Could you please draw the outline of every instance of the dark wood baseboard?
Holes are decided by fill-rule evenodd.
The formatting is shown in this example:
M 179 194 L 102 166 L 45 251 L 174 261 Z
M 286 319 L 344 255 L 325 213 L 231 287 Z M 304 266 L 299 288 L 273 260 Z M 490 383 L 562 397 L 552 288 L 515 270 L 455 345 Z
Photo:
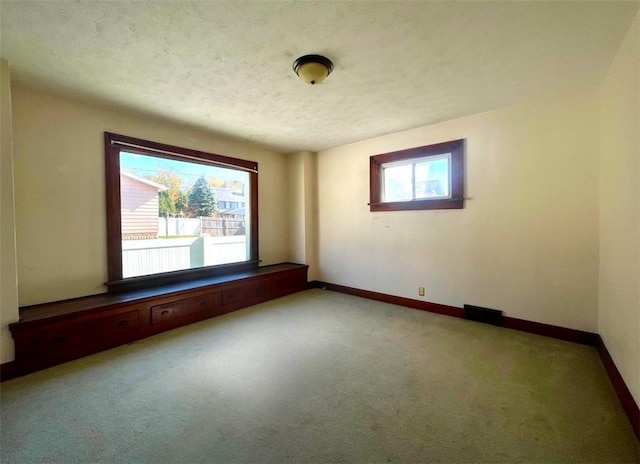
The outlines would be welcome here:
M 624 410 L 630 421 L 637 438 L 640 440 L 640 409 L 627 386 L 622 376 L 616 366 L 601 337 L 598 334 L 596 346 L 602 362 L 612 385 Z
M 421 310 L 460 318 L 464 318 L 464 310 L 460 308 L 407 298 L 380 293 L 334 284 L 318 281 L 313 281 L 309 283 L 311 288 L 323 288 L 329 290 L 352 295 L 360 297 Z
M 311 281 L 310 288 L 321 288 L 365 298 L 412 308 L 460 318 L 464 318 L 464 309 L 456 307 L 396 296 L 319 281 Z M 598 334 L 541 323 L 503 316 L 503 327 L 516 330 L 591 346 L 598 347 Z
M 10 361 L 5 363 L 0 364 L 0 381 L 10 380 L 20 375 L 17 368 L 15 361 Z
M 596 347 L 598 343 L 599 334 L 542 323 L 504 316 L 503 319 L 503 327 L 516 330 L 567 341 Z
M 597 349 L 608 376 L 623 408 L 629 419 L 636 435 L 640 440 L 640 413 L 638 405 L 631 394 L 601 338 L 599 334 L 567 328 L 505 316 L 503 320 L 503 327 L 511 329 L 562 340 L 592 346 Z M 464 318 L 464 309 L 456 307 L 432 303 L 400 297 L 319 281 L 312 281 L 308 283 L 311 288 L 320 288 L 374 300 L 456 317 Z

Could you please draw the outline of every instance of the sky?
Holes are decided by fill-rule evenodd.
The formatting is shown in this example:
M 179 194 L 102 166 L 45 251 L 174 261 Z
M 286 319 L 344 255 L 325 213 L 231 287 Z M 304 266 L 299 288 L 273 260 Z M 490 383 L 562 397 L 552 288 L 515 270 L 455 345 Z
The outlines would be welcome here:
M 247 173 L 242 171 L 198 164 L 150 156 L 121 152 L 120 157 L 120 166 L 122 171 L 131 173 L 139 177 L 145 178 L 150 174 L 157 173 L 159 169 L 170 169 L 183 178 L 184 184 L 187 188 L 191 187 L 200 176 L 225 180 L 237 180 L 245 183 L 247 179 Z

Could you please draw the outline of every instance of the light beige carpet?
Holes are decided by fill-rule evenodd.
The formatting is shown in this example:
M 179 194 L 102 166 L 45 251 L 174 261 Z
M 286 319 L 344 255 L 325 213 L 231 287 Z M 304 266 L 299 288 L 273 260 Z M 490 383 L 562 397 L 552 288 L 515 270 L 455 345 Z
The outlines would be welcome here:
M 639 446 L 593 348 L 321 290 L 311 290 L 199 323 L 2 384 L 1 439 L 3 463 L 121 462 L 186 463 L 244 462 L 304 463 L 309 462 L 472 462 L 476 463 L 637 462 Z

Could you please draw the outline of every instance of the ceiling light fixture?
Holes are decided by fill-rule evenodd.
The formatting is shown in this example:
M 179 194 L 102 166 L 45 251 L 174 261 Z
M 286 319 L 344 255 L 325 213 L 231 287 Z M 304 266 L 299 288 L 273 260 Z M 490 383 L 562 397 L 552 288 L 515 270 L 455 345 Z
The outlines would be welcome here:
M 304 82 L 311 85 L 320 84 L 333 71 L 333 62 L 324 56 L 316 55 L 305 55 L 295 60 L 293 64 L 293 70 L 300 78 Z

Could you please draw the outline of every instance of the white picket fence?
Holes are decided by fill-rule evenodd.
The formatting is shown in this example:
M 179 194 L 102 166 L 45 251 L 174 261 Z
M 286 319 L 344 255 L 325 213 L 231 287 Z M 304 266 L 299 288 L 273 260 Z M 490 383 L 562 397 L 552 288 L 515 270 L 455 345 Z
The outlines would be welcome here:
M 246 236 L 210 237 L 161 238 L 153 240 L 126 240 L 122 242 L 123 278 L 194 268 L 205 266 L 247 261 L 248 255 Z
M 178 218 L 171 217 L 167 218 L 163 217 L 159 218 L 158 236 L 164 237 L 169 236 L 196 236 L 201 235 L 216 236 L 245 235 L 245 218 L 241 216 L 230 217 L 228 216 L 220 217 Z
M 201 233 L 201 222 L 200 218 L 182 218 L 168 217 L 170 218 L 159 217 L 159 223 L 158 236 L 199 236 Z

